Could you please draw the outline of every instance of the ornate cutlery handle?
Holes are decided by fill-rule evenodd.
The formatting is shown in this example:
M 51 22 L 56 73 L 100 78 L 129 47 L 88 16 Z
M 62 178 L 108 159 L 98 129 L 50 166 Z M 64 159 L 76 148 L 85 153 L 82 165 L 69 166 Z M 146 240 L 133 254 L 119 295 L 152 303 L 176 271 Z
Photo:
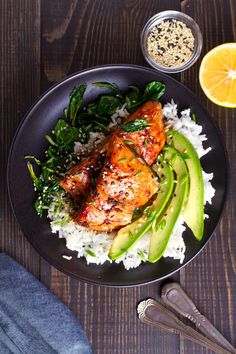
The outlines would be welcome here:
M 162 289 L 162 298 L 165 304 L 166 304 L 173 309 L 178 313 L 184 316 L 194 323 L 199 330 L 205 335 L 227 349 L 228 350 L 233 353 L 236 353 L 236 350 L 227 340 L 210 322 L 207 318 L 200 313 L 196 306 L 181 287 L 178 283 L 170 283 L 165 285 Z
M 179 334 L 183 334 L 187 338 L 203 346 L 220 354 L 229 354 L 230 352 L 218 344 L 207 338 L 197 331 L 181 322 L 175 315 L 156 301 L 152 299 L 148 299 L 139 303 L 137 310 L 139 317 L 142 322 L 156 326 L 166 330 L 173 333 Z

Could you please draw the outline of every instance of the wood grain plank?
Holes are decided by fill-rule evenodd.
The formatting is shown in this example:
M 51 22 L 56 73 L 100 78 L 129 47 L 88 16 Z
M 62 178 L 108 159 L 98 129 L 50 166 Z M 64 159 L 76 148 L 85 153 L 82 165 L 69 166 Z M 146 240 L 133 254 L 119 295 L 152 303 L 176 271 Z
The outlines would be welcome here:
M 171 335 L 161 330 L 144 325 L 138 321 L 136 313 L 136 307 L 139 301 L 148 297 L 159 298 L 159 285 L 153 285 L 131 289 L 111 289 L 88 285 L 83 285 L 78 282 L 78 308 L 77 310 L 78 316 L 92 344 L 95 353 L 145 353 L 149 354 L 156 353 L 174 353 L 178 350 L 179 340 L 178 336 Z
M 7 194 L 6 181 L 6 168 L 8 155 L 11 142 L 15 131 L 24 114 L 34 100 L 38 97 L 40 88 L 40 1 L 22 0 L 16 1 L 11 0 L 7 1 L 0 1 L 0 14 L 1 12 L 0 30 L 1 66 L 0 64 L 1 120 L 0 139 L 2 158 L 1 156 L 0 187 L 1 191 L 0 208 L 0 225 L 1 231 L 0 246 L 0 250 L 5 252 L 12 256 L 21 263 L 35 275 L 39 276 L 39 257 L 23 236 L 15 219 L 12 213 Z
M 229 188 L 228 198 L 225 210 L 222 219 L 211 240 L 200 255 L 186 267 L 181 272 L 181 282 L 200 309 L 235 346 L 236 342 L 235 327 L 236 329 L 236 299 L 234 295 L 236 288 L 236 255 L 235 224 L 234 220 L 235 212 L 235 200 L 234 183 L 232 178 Z M 236 40 L 235 33 L 235 23 L 236 7 L 234 1 L 226 0 L 227 1 L 217 0 L 208 2 L 201 0 L 197 2 L 193 1 L 184 1 L 182 4 L 182 10 L 197 21 L 201 29 L 203 36 L 203 49 L 201 58 L 208 51 L 215 46 L 225 42 L 232 42 Z M 230 176 L 235 176 L 236 171 L 234 162 L 236 158 L 235 145 L 235 110 L 218 107 L 209 101 L 203 93 L 197 80 L 199 67 L 201 59 L 191 69 L 181 75 L 181 81 L 199 96 L 203 105 L 207 108 L 209 112 L 219 126 L 222 132 L 230 158 Z M 193 345 L 189 342 L 181 342 L 181 346 L 185 353 L 205 353 L 206 351 L 198 346 Z
M 46 89 L 50 84 L 62 79 L 67 75 L 73 72 L 96 65 L 118 63 L 133 63 L 143 65 L 147 65 L 140 50 L 140 34 L 143 27 L 148 18 L 160 11 L 168 9 L 180 9 L 180 3 L 178 0 L 158 1 L 149 1 L 145 3 L 140 0 L 126 0 L 68 1 L 50 1 L 42 0 L 42 12 L 41 16 L 42 20 L 42 62 L 43 68 L 41 86 L 42 90 Z

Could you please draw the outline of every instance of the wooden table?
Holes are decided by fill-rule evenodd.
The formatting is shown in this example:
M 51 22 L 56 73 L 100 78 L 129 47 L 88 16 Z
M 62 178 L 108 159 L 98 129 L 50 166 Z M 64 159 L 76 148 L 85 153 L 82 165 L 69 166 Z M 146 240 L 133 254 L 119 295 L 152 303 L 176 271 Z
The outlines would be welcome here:
M 92 345 L 94 353 L 115 354 L 143 354 L 206 353 L 205 349 L 179 337 L 140 323 L 137 318 L 135 309 L 138 301 L 148 297 L 159 298 L 159 284 L 126 289 L 113 289 L 84 284 L 65 275 L 45 262 L 29 244 L 21 232 L 14 218 L 8 199 L 6 187 L 6 167 L 9 148 L 16 129 L 24 114 L 37 97 L 53 84 L 71 73 L 100 64 L 117 63 L 129 63 L 147 66 L 140 49 L 139 40 L 141 30 L 148 18 L 161 11 L 169 9 L 182 11 L 195 19 L 201 28 L 204 42 L 202 55 L 218 44 L 236 41 L 236 0 L 231 0 L 88 0 L 0 0 L 0 19 L 1 76 L 1 177 L 0 181 L 1 199 L 1 230 L 0 251 L 5 251 L 16 259 L 38 278 L 76 314 Z M 200 88 L 198 80 L 199 60 L 192 68 L 177 77 L 182 83 L 195 92 L 221 129 L 229 153 L 231 182 L 229 188 L 228 200 L 222 218 L 212 239 L 198 256 L 175 276 L 197 304 L 199 308 L 232 343 L 236 346 L 236 225 L 235 220 L 236 196 L 235 191 L 236 165 L 236 110 L 222 108 L 215 105 L 206 98 Z

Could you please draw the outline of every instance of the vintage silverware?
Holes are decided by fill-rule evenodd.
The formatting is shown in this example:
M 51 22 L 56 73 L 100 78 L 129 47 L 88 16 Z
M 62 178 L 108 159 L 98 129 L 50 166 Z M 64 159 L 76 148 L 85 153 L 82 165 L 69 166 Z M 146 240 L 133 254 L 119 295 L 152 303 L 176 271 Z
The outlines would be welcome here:
M 228 341 L 211 323 L 205 316 L 200 313 L 196 306 L 178 283 L 173 282 L 168 284 L 164 285 L 162 289 L 162 298 L 163 302 L 178 313 L 192 321 L 195 325 L 204 335 L 213 340 L 226 349 L 233 353 L 236 353 L 236 350 Z
M 172 333 L 181 334 L 186 338 L 207 348 L 219 354 L 230 354 L 231 352 L 225 349 L 225 348 L 209 339 L 191 327 L 186 325 L 181 321 L 169 310 L 163 306 L 158 302 L 152 299 L 148 299 L 139 303 L 137 310 L 140 320 L 144 323 L 153 325 L 159 327 L 168 331 Z

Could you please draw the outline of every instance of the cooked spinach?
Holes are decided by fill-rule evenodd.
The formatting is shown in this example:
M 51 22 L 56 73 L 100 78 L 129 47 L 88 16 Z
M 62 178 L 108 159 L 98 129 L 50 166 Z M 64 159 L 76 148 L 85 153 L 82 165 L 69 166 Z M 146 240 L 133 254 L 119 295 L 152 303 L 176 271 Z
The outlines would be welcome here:
M 25 156 L 25 159 L 30 160 L 36 164 L 41 171 L 37 176 L 32 163 L 28 161 L 27 166 L 35 188 L 38 194 L 34 204 L 35 209 L 38 215 L 42 216 L 44 211 L 49 208 L 52 203 L 55 204 L 56 209 L 55 213 L 59 213 L 62 205 L 61 194 L 61 188 L 59 184 L 60 179 L 72 164 L 76 162 L 77 158 L 74 153 L 74 143 L 77 141 L 83 144 L 88 142 L 90 132 L 99 132 L 108 133 L 108 126 L 111 121 L 111 115 L 126 104 L 126 108 L 129 113 L 133 113 L 140 105 L 149 100 L 158 100 L 164 93 L 165 89 L 165 85 L 160 82 L 154 81 L 146 85 L 143 91 L 136 86 L 129 86 L 128 91 L 124 94 L 115 83 L 103 82 L 94 82 L 93 86 L 103 88 L 109 90 L 112 94 L 102 94 L 98 99 L 83 106 L 83 101 L 87 86 L 83 85 L 74 88 L 71 93 L 68 107 L 65 108 L 63 116 L 58 119 L 50 135 L 46 135 L 45 138 L 50 144 L 45 153 L 45 159 L 41 161 L 35 157 L 30 155 Z M 120 126 L 120 128 L 127 132 L 144 130 L 149 124 L 143 119 L 136 119 Z
M 120 106 L 120 100 L 114 96 L 104 95 L 99 100 L 97 104 L 96 111 L 98 115 L 99 116 L 103 116 L 112 115 Z
M 77 88 L 74 88 L 70 95 L 69 112 L 69 116 L 72 126 L 75 126 L 76 122 L 76 118 L 79 110 L 81 107 L 83 99 L 84 94 L 86 90 L 86 85 L 82 85 Z
M 134 86 L 129 86 L 129 90 L 125 97 L 126 101 L 126 107 L 129 113 L 133 113 L 144 101 L 143 99 L 143 95 L 141 91 L 138 87 Z
M 38 165 L 41 167 L 41 173 L 39 177 L 37 177 L 32 164 L 28 161 L 27 165 L 31 177 L 38 194 L 37 198 L 34 204 L 34 206 L 38 215 L 42 216 L 44 210 L 49 208 L 55 197 L 60 200 L 60 196 L 61 188 L 59 184 L 59 180 L 65 173 L 71 163 L 77 159 L 74 153 L 74 142 L 79 141 L 83 143 L 87 141 L 87 135 L 81 128 L 73 127 L 66 122 L 65 120 L 60 118 L 54 127 L 52 136 L 45 136 L 46 140 L 50 143 L 50 145 L 45 153 L 46 157 L 45 161 L 41 162 L 33 156 L 25 156 L 26 159 L 31 159 Z M 56 209 L 60 209 L 61 203 L 58 204 Z
M 113 83 L 113 84 L 106 82 L 97 82 L 92 84 L 94 85 L 92 86 L 98 87 L 102 87 L 110 89 L 114 94 L 115 95 L 118 97 L 123 97 L 118 86 L 119 85 L 117 85 Z
M 143 95 L 144 101 L 157 101 L 165 92 L 165 86 L 163 83 L 156 81 L 152 81 L 146 85 Z
M 88 134 L 84 131 L 83 127 L 77 127 L 71 126 L 63 119 L 59 119 L 56 124 L 54 128 L 54 133 L 56 140 L 56 144 L 61 147 L 58 148 L 66 152 L 69 151 L 73 150 L 74 142 L 78 141 L 82 143 L 86 143 L 88 139 Z
M 34 207 L 38 215 L 42 217 L 44 211 L 49 208 L 55 196 L 57 196 L 57 197 L 58 202 L 61 198 L 60 193 L 60 189 L 57 177 L 52 180 L 48 178 L 47 181 L 45 181 L 42 173 L 38 178 L 36 175 L 32 164 L 28 161 L 27 164 L 28 169 L 35 188 L 38 193 L 37 199 L 36 199 L 34 203 Z M 27 158 L 32 158 L 28 156 Z

